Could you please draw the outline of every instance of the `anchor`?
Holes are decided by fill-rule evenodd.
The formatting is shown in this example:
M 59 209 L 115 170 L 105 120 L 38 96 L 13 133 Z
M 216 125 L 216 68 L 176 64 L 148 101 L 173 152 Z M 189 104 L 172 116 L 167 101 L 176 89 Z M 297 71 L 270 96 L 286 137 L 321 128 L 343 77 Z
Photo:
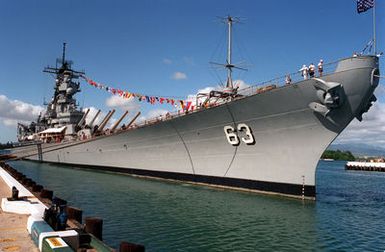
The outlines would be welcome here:
M 308 105 L 310 109 L 318 113 L 319 113 L 325 117 L 329 114 L 330 111 L 341 106 L 344 100 L 344 96 L 342 91 L 342 84 L 335 82 L 327 82 L 321 79 L 317 78 L 313 78 L 314 82 L 313 84 L 316 89 L 317 95 L 320 102 L 312 102 Z

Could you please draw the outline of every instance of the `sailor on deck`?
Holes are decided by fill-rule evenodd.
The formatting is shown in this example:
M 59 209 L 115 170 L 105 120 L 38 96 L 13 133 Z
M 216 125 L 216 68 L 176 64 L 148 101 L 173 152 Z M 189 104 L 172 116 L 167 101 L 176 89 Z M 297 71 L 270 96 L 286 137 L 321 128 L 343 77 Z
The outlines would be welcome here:
M 320 77 L 324 76 L 323 75 L 323 61 L 322 58 L 318 64 L 318 72 Z
M 315 74 L 315 66 L 312 62 L 309 66 L 308 72 L 309 71 L 310 78 L 313 78 Z
M 290 74 L 287 74 L 285 79 L 285 83 L 286 85 L 290 85 L 292 80 L 291 79 Z
M 303 77 L 305 81 L 308 77 L 308 69 L 306 65 L 303 65 L 301 69 L 298 71 L 300 71 L 302 76 L 303 76 Z

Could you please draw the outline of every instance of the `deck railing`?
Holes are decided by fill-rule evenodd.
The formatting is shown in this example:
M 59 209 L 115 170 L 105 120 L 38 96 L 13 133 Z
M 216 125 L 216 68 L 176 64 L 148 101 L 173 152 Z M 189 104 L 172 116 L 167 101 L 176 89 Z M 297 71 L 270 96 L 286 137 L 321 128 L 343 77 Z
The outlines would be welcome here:
M 253 84 L 250 86 L 246 88 L 239 90 L 238 93 L 245 95 L 251 95 L 256 93 L 259 88 L 272 85 L 274 85 L 277 87 L 281 87 L 285 85 L 286 85 L 286 78 L 287 74 L 282 76 L 281 76 L 265 81 Z M 325 76 L 329 74 L 334 73 L 339 60 L 337 61 L 332 62 L 324 64 L 323 65 L 323 76 Z M 291 84 L 295 84 L 296 83 L 304 80 L 304 78 L 299 70 L 295 72 L 289 73 L 291 80 Z M 315 77 L 320 77 L 318 72 L 318 68 L 316 64 L 315 66 Z M 309 75 L 307 78 L 310 79 Z
M 248 87 L 238 90 L 238 94 L 243 95 L 236 99 L 240 99 L 259 93 L 266 92 L 275 88 L 282 87 L 286 85 L 285 80 L 287 75 L 283 75 L 269 80 L 254 84 Z M 180 110 L 169 112 L 167 114 L 148 119 L 138 122 L 134 123 L 129 127 L 123 130 L 121 129 L 115 130 L 115 132 L 119 132 L 129 130 L 154 124 L 163 121 L 165 121 L 182 116 L 187 114 L 194 113 L 207 109 L 207 108 L 200 107 L 193 110 L 189 110 L 185 111 Z M 334 73 L 339 60 L 333 62 L 327 63 L 323 65 L 323 76 L 325 76 Z M 302 76 L 300 71 L 296 71 L 289 74 L 291 78 L 291 84 L 295 84 L 304 80 L 304 77 Z M 223 100 L 211 105 L 210 103 L 209 107 L 213 107 L 221 105 L 229 102 L 232 100 Z M 315 67 L 315 77 L 320 77 L 318 72 L 317 65 Z

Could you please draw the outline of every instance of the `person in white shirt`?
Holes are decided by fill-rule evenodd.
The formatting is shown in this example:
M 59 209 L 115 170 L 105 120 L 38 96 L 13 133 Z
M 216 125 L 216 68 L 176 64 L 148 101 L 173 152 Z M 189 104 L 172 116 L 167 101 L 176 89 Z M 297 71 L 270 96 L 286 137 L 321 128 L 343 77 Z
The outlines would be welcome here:
M 318 72 L 320 77 L 324 76 L 323 75 L 323 61 L 322 58 L 318 64 Z
M 303 76 L 303 77 L 305 81 L 308 77 L 308 69 L 306 65 L 303 65 L 301 69 L 298 71 L 300 71 L 302 76 Z
M 290 74 L 287 74 L 285 79 L 285 83 L 286 85 L 290 85 L 292 80 L 291 79 Z

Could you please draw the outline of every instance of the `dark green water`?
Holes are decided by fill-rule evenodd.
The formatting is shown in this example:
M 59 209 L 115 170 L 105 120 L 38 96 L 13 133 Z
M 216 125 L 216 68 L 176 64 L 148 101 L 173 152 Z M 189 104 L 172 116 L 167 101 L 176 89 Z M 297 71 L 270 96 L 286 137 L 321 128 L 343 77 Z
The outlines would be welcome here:
M 145 245 L 147 251 L 385 251 L 385 173 L 367 172 L 349 172 L 344 170 L 344 162 L 320 162 L 317 171 L 317 202 L 311 202 L 225 190 L 212 189 L 207 187 L 137 178 L 124 175 L 68 168 L 55 165 L 19 161 L 11 163 L 14 167 L 44 186 L 54 191 L 56 196 L 66 199 L 70 204 L 84 210 L 83 216 L 98 216 L 104 219 L 103 237 L 105 242 L 113 247 L 118 248 L 120 241 L 128 241 Z

